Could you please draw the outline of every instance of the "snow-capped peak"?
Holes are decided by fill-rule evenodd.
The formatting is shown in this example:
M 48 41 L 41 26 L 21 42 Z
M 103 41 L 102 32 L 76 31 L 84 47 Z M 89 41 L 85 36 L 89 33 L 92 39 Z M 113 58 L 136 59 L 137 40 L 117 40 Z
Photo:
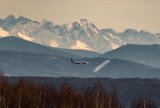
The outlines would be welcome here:
M 79 36 L 81 35 L 89 37 L 89 38 L 94 37 L 98 35 L 100 30 L 93 24 L 91 23 L 86 19 L 80 19 L 80 20 L 72 22 L 73 23 L 67 23 L 61 26 L 61 32 L 62 30 L 63 34 L 68 35 L 74 35 Z
M 81 19 L 73 23 L 75 25 L 72 27 L 77 27 L 78 25 L 85 31 L 88 36 L 95 36 L 99 34 L 99 29 L 92 23 L 91 23 L 86 19 Z
M 17 18 L 17 22 L 24 24 L 29 23 L 27 22 L 33 21 L 23 16 L 19 16 L 21 17 Z
M 53 22 L 45 20 L 44 18 L 42 22 L 41 21 L 41 26 L 47 29 L 53 29 L 54 25 Z
M 133 29 L 127 29 L 122 33 L 129 34 L 137 34 L 139 32 L 137 30 Z
M 87 26 L 89 23 L 87 19 L 81 19 L 77 21 L 81 26 Z
M 53 22 L 51 21 L 49 21 L 45 19 L 44 18 L 41 22 L 41 24 L 53 24 Z
M 10 15 L 8 16 L 3 20 L 8 21 L 15 19 L 15 16 L 14 15 Z

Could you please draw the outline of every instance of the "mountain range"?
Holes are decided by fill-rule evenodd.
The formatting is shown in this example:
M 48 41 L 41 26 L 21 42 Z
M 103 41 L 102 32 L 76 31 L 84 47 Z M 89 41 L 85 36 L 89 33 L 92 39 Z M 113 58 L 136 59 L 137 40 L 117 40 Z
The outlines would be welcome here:
M 67 23 L 62 25 L 57 25 L 50 21 L 44 20 L 40 22 L 29 19 L 21 16 L 18 19 L 11 15 L 4 19 L 0 19 L 0 69 L 4 75 L 9 76 L 38 76 L 45 77 L 43 76 L 52 77 L 101 77 L 124 78 L 131 78 L 135 77 L 146 78 L 160 78 L 160 61 L 159 57 L 160 53 L 160 33 L 155 34 L 147 32 L 143 30 L 139 31 L 132 29 L 128 29 L 121 33 L 117 32 L 112 29 L 101 29 L 97 28 L 94 24 L 85 19 L 81 19 L 77 21 L 71 23 Z M 80 65 L 74 64 L 70 62 L 71 57 L 76 62 L 87 62 L 90 64 Z
M 60 25 L 58 25 L 50 21 L 45 20 L 41 21 L 34 21 L 25 17 L 21 16 L 17 18 L 14 17 L 16 16 L 10 15 L 4 19 L 0 19 L 0 37 L 12 36 L 16 36 L 29 41 L 43 45 L 47 46 L 54 47 L 69 49 L 76 49 L 93 51 L 101 53 L 115 49 L 127 44 L 159 44 L 160 42 L 160 33 L 155 33 L 157 34 L 150 33 L 143 30 L 139 31 L 132 29 L 127 29 L 123 32 L 120 33 L 115 31 L 114 30 L 109 28 L 105 29 L 101 29 L 97 28 L 94 24 L 90 22 L 86 19 L 82 19 L 68 23 Z

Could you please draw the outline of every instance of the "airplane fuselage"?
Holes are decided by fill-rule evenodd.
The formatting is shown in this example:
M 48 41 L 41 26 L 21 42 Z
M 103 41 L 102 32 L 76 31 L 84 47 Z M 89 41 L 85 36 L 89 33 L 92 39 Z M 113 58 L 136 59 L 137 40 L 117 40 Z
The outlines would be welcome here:
M 71 58 L 71 63 L 76 64 L 90 64 L 87 62 L 83 62 L 75 61 L 72 59 Z

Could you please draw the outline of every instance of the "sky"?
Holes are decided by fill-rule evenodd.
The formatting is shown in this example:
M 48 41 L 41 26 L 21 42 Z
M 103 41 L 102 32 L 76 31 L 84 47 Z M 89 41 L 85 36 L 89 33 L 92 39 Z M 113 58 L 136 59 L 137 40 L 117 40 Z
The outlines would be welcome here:
M 131 28 L 139 30 L 145 30 L 149 32 L 155 33 L 159 33 L 160 31 L 160 0 L 0 0 L 0 18 L 4 18 L 11 14 L 17 16 L 15 17 L 24 16 L 33 20 L 36 20 L 41 21 L 44 19 L 49 20 L 59 25 L 78 20 L 82 18 L 86 18 L 88 21 L 94 23 L 97 27 L 101 29 L 104 28 L 111 28 L 119 32 L 121 32 L 128 28 Z

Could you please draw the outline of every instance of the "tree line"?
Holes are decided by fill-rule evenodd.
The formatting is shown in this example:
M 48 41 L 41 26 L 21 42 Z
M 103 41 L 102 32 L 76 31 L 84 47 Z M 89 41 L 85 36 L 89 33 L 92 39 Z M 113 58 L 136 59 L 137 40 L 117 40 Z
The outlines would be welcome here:
M 77 92 L 79 91 L 74 90 L 72 86 L 65 82 L 62 84 L 60 88 L 56 88 L 55 84 L 50 85 L 46 84 L 37 84 L 32 81 L 22 79 L 15 83 L 8 83 L 5 77 L 4 76 L 0 76 L 0 108 L 126 108 L 124 107 L 126 106 L 121 103 L 120 102 L 114 89 L 114 87 L 111 91 L 107 92 L 103 87 L 102 85 L 98 80 L 97 82 L 93 84 L 93 86 L 88 88 L 84 88 L 84 90 Z M 157 107 L 154 103 L 149 101 L 145 98 L 140 98 L 135 101 L 131 104 L 130 108 L 157 108 Z

